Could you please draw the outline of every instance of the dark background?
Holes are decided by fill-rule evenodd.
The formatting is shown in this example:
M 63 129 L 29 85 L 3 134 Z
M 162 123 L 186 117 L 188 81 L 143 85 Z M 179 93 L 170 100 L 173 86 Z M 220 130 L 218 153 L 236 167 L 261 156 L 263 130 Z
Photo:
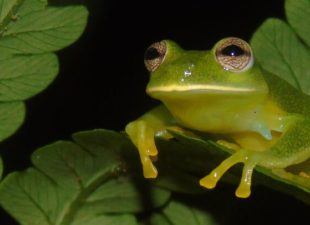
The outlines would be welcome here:
M 30 165 L 29 156 L 36 148 L 60 139 L 69 139 L 71 134 L 77 131 L 98 128 L 122 130 L 126 123 L 134 119 L 158 103 L 146 95 L 144 91 L 148 78 L 148 74 L 143 64 L 143 54 L 147 46 L 156 41 L 163 39 L 173 39 L 186 49 L 208 49 L 221 38 L 228 36 L 237 36 L 248 40 L 256 28 L 268 17 L 284 18 L 283 1 L 279 0 L 271 1 L 254 0 L 250 1 L 232 0 L 205 1 L 201 0 L 181 1 L 156 0 L 151 1 L 89 0 L 50 0 L 51 5 L 83 4 L 87 6 L 90 12 L 89 22 L 85 32 L 78 42 L 58 53 L 60 60 L 60 74 L 47 90 L 27 101 L 27 117 L 25 123 L 17 133 L 0 145 L 0 150 L 4 160 L 6 174 L 14 170 L 22 170 Z M 249 200 L 238 200 L 233 195 L 233 189 L 228 193 L 224 193 L 225 199 L 216 191 L 212 202 L 206 203 L 206 208 L 219 208 L 216 217 L 221 224 L 270 224 L 274 223 L 283 224 L 306 224 L 309 220 L 309 207 L 289 196 L 262 187 L 256 189 Z M 15 224 L 4 212 L 0 211 L 0 225 Z

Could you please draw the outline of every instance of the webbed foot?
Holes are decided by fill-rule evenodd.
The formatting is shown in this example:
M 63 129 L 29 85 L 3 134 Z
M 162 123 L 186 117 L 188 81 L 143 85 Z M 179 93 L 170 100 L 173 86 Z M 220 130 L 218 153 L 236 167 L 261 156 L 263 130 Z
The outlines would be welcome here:
M 156 167 L 153 165 L 152 158 L 156 157 L 158 153 L 157 148 L 156 149 L 154 138 L 155 134 L 154 130 L 150 127 L 149 127 L 145 121 L 141 120 L 137 120 L 130 123 L 126 126 L 126 132 L 129 136 L 132 141 L 138 149 L 142 166 L 144 178 L 156 178 L 158 174 Z
M 242 174 L 242 177 L 239 185 L 235 193 L 237 197 L 244 198 L 250 197 L 249 196 L 251 192 L 250 188 L 251 186 L 251 181 L 253 170 L 256 165 L 258 162 L 256 154 L 255 153 L 257 152 L 251 152 L 243 149 L 238 151 L 225 160 L 208 175 L 201 179 L 200 181 L 200 185 L 209 189 L 210 189 L 214 188 L 219 180 L 224 174 L 225 172 L 233 166 L 238 163 L 244 163 Z

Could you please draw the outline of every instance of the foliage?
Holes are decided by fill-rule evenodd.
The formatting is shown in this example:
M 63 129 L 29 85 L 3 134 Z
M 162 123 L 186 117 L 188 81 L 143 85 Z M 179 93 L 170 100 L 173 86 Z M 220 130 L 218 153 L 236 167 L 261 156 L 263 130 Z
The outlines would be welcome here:
M 176 192 L 196 194 L 209 193 L 198 186 L 198 180 L 231 153 L 228 149 L 223 148 L 207 138 L 196 138 L 173 132 L 175 139 L 168 141 L 157 138 L 156 143 L 160 150 L 160 159 L 156 164 L 160 173 L 159 179 L 149 182 L 142 179 L 137 151 L 125 134 L 101 129 L 76 133 L 71 141 L 58 141 L 36 150 L 31 157 L 33 166 L 22 172 L 14 172 L 5 177 L 0 184 L 0 205 L 21 224 L 37 225 L 54 224 L 62 225 L 77 224 L 127 224 L 131 225 L 144 224 L 160 225 L 183 224 L 196 225 L 203 224 L 212 225 L 216 224 L 207 212 L 195 206 L 190 206 L 175 199 L 173 195 Z M 0 141 L 14 133 L 23 121 L 25 112 L 23 101 L 46 88 L 55 77 L 58 71 L 57 57 L 52 52 L 67 46 L 78 38 L 85 27 L 87 12 L 83 6 L 72 6 L 60 8 L 48 7 L 46 0 L 0 0 L 0 23 L 0 75 Z M 251 41 L 257 59 L 262 67 L 286 80 L 305 93 L 310 94 L 310 71 L 306 69 L 310 58 L 310 35 L 308 27 L 310 16 L 310 0 L 286 0 L 285 6 L 288 23 L 277 19 L 269 19 L 255 32 Z M 309 179 L 297 175 L 291 178 L 285 178 L 264 167 L 256 167 L 257 175 L 254 182 L 285 192 L 310 204 L 310 188 Z M 234 183 L 239 180 L 240 172 L 237 168 L 223 178 L 228 183 Z M 309 161 L 298 166 L 304 171 L 310 171 Z M 0 159 L 0 179 L 3 171 L 2 161 Z
M 25 111 L 24 101 L 45 89 L 55 78 L 58 72 L 58 60 L 56 55 L 52 52 L 62 49 L 75 41 L 80 36 L 84 29 L 86 24 L 87 12 L 85 8 L 81 6 L 67 7 L 59 8 L 47 6 L 47 0 L 0 0 L 0 7 L 0 91 L 0 141 L 1 141 L 13 134 L 20 126 L 24 120 L 26 109 Z
M 310 53 L 309 46 L 306 46 L 290 25 L 279 19 L 272 18 L 265 21 L 259 29 L 255 33 L 252 38 L 251 42 L 256 58 L 265 69 L 279 76 L 287 81 L 291 84 L 305 93 L 310 95 L 310 81 L 309 83 L 310 71 L 307 64 L 310 62 Z M 308 35 L 302 31 L 301 31 L 299 32 L 305 36 Z M 294 1 L 295 3 L 300 1 Z

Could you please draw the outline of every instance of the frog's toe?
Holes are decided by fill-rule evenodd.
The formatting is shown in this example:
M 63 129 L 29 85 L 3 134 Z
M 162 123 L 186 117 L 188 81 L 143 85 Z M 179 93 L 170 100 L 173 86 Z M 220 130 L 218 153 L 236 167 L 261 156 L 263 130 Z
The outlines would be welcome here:
M 215 187 L 218 180 L 217 175 L 216 173 L 212 173 L 210 174 L 207 176 L 206 176 L 199 181 L 200 185 L 204 187 L 209 189 L 213 189 Z
M 240 198 L 248 198 L 250 196 L 251 192 L 250 185 L 245 184 L 241 182 L 238 187 L 235 193 L 236 196 Z
M 228 170 L 233 166 L 238 163 L 244 163 L 243 171 L 242 172 L 242 177 L 239 186 L 236 191 L 236 196 L 242 198 L 247 198 L 250 194 L 251 179 L 253 171 L 253 169 L 257 163 L 252 160 L 252 158 L 249 154 L 249 152 L 244 150 L 240 150 L 225 160 L 208 175 L 200 180 L 200 185 L 209 189 L 210 189 L 214 188 L 219 180 L 225 173 Z
M 142 165 L 143 171 L 143 176 L 146 178 L 156 178 L 158 174 L 158 172 L 155 166 L 153 165 L 152 161 L 149 156 L 144 156 L 142 157 L 141 158 Z
M 252 178 L 253 170 L 256 164 L 256 163 L 253 162 L 249 160 L 244 161 L 244 165 L 242 173 L 242 177 L 239 185 L 235 193 L 236 196 L 240 198 L 246 198 L 250 196 L 251 192 L 251 182 Z
M 155 139 L 150 139 L 146 141 L 146 142 L 139 144 L 139 149 L 147 155 L 150 156 L 154 156 L 155 158 L 158 154 L 158 151 L 155 145 L 154 140 Z

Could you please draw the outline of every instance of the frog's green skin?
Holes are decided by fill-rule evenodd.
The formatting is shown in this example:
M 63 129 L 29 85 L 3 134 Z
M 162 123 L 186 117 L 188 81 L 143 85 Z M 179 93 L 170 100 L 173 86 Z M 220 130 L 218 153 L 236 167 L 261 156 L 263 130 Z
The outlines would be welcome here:
M 220 48 L 233 39 L 234 43 L 242 42 L 245 46 L 248 43 L 236 38 L 227 38 L 217 43 L 211 51 L 185 51 L 172 41 L 163 41 L 159 44 L 163 46 L 165 54 L 161 59 L 159 64 L 149 68 L 151 70 L 150 79 L 146 89 L 147 93 L 152 97 L 161 100 L 164 104 L 147 113 L 138 119 L 126 125 L 126 131 L 130 138 L 137 147 L 139 152 L 145 178 L 153 178 L 157 177 L 157 171 L 152 162 L 152 156 L 156 156 L 158 152 L 154 142 L 154 136 L 161 136 L 170 138 L 165 129 L 172 128 L 188 129 L 212 133 L 220 133 L 225 138 L 217 142 L 236 151 L 225 160 L 207 176 L 200 180 L 200 184 L 207 188 L 213 188 L 222 175 L 231 167 L 240 162 L 244 164 L 241 182 L 235 194 L 239 197 L 249 197 L 250 191 L 251 179 L 253 168 L 258 165 L 275 170 L 281 170 L 291 165 L 297 164 L 310 158 L 310 97 L 300 92 L 278 77 L 263 70 L 257 65 L 249 62 L 245 68 L 228 68 L 220 62 L 216 55 Z M 249 45 L 248 49 L 249 57 L 253 57 Z M 238 57 L 230 56 L 233 60 Z

